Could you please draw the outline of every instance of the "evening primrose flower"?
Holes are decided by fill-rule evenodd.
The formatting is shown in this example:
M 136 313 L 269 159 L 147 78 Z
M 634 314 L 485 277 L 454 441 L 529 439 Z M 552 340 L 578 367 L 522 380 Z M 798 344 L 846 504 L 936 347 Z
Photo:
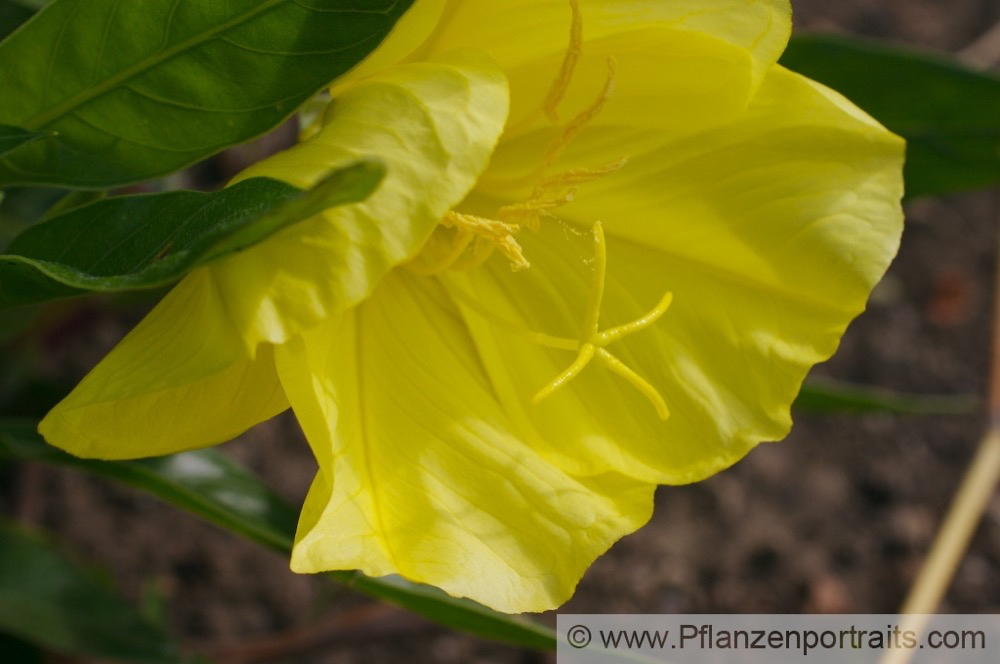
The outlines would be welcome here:
M 332 90 L 333 102 L 302 143 L 252 167 L 240 177 L 267 175 L 306 187 L 336 166 L 373 154 L 386 163 L 388 175 L 378 191 L 364 203 L 329 210 L 242 252 L 190 273 L 41 423 L 46 440 L 78 455 L 117 458 L 164 454 L 225 441 L 291 405 L 320 465 L 305 503 L 291 559 L 296 572 L 356 568 L 370 575 L 399 574 L 508 612 L 544 610 L 563 603 L 593 559 L 650 518 L 655 485 L 695 482 L 733 464 L 759 442 L 782 439 L 790 428 L 789 408 L 809 367 L 829 356 L 898 248 L 903 142 L 835 93 L 775 64 L 791 29 L 785 0 L 665 0 L 651 4 L 613 0 L 418 0 L 383 45 Z

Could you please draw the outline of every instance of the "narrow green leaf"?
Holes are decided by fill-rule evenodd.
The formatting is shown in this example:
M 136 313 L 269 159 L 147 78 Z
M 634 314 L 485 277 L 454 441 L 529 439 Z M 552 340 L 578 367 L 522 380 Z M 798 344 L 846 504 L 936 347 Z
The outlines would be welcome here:
M 1000 181 L 1000 75 L 973 70 L 943 56 L 836 36 L 800 36 L 792 39 L 780 62 L 788 67 L 836 89 L 908 142 L 905 175 L 907 197 L 954 192 L 992 185 Z
M 0 458 L 26 460 L 71 467 L 114 480 L 150 493 L 205 520 L 237 533 L 279 552 L 290 552 L 298 515 L 294 509 L 282 501 L 257 479 L 228 457 L 212 449 L 191 452 L 170 456 L 119 462 L 110 462 L 78 458 L 46 444 L 36 432 L 37 421 L 3 418 L 0 422 Z
M 830 412 L 878 412 L 919 415 L 946 415 L 971 413 L 981 406 L 981 401 L 973 395 L 925 395 L 904 393 L 828 379 L 810 378 L 803 386 L 794 404 L 795 408 L 805 411 Z
M 166 174 L 276 127 L 319 90 L 360 61 L 379 44 L 413 0 L 309 0 L 245 0 L 241 2 L 179 2 L 175 0 L 56 0 L 0 44 L 0 123 L 58 134 L 0 159 L 0 186 L 15 184 L 47 184 L 84 188 L 107 188 Z
M 280 500 L 254 476 L 222 454 L 213 450 L 202 450 L 165 457 L 121 462 L 108 462 L 75 458 L 45 444 L 35 431 L 36 421 L 0 419 L 0 458 L 28 460 L 73 467 L 136 487 L 215 524 L 283 553 L 290 554 L 298 512 Z M 397 577 L 371 578 L 356 572 L 332 572 L 328 576 L 371 596 L 396 604 L 448 627 L 525 647 L 550 650 L 555 648 L 554 632 L 527 619 L 501 614 L 467 600 L 453 598 L 435 588 L 413 583 Z
M 52 136 L 52 132 L 39 131 L 32 131 L 18 127 L 0 124 L 0 157 L 30 143 L 44 138 Z
M 438 588 L 413 583 L 397 576 L 374 579 L 357 572 L 332 572 L 327 575 L 370 596 L 392 603 L 429 618 L 445 626 L 467 632 L 487 639 L 512 643 L 522 647 L 538 650 L 552 650 L 556 648 L 554 632 L 547 627 L 524 618 L 502 614 L 469 600 L 452 598 Z
M 109 198 L 69 210 L 18 235 L 0 257 L 0 309 L 93 291 L 119 291 L 151 288 L 170 283 L 200 264 L 249 246 L 290 225 L 306 219 L 330 207 L 361 201 L 375 189 L 385 172 L 378 162 L 360 162 L 332 172 L 306 193 L 280 181 L 254 177 L 217 192 L 207 193 L 185 191 Z
M 44 540 L 10 525 L 0 523 L 0 630 L 59 652 L 90 657 L 99 657 L 133 662 L 176 663 L 180 659 L 176 648 L 165 633 L 141 619 L 135 609 L 92 575 L 63 558 Z

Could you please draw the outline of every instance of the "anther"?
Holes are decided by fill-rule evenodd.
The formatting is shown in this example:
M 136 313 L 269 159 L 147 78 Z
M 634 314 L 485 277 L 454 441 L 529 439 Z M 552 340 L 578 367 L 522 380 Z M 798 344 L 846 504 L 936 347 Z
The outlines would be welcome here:
M 506 221 L 517 221 L 523 224 L 533 231 L 537 230 L 542 217 L 556 218 L 550 211 L 563 206 L 572 201 L 576 193 L 576 189 L 571 189 L 560 198 L 544 200 L 534 197 L 526 201 L 501 207 L 497 216 Z
M 537 184 L 532 195 L 533 200 L 539 198 L 544 192 L 569 187 L 594 181 L 616 172 L 624 167 L 628 160 L 626 156 L 615 161 L 598 167 L 590 168 L 571 169 L 561 173 L 541 179 Z M 575 192 L 575 188 L 570 190 Z
M 524 256 L 521 247 L 513 235 L 519 230 L 519 226 L 488 218 L 451 211 L 441 221 L 441 226 L 457 228 L 459 234 L 468 233 L 475 237 L 475 244 L 471 264 L 462 267 L 474 267 L 487 259 L 494 249 L 498 249 L 510 261 L 512 269 L 516 271 L 527 268 L 530 264 Z
M 570 0 L 572 15 L 570 34 L 570 43 L 563 60 L 559 74 L 550 88 L 543 105 L 543 109 L 546 116 L 552 123 L 559 122 L 557 107 L 564 98 L 572 79 L 578 61 L 582 52 L 583 36 L 582 31 L 583 27 L 582 16 L 579 5 L 579 0 Z
M 579 133 L 595 118 L 600 114 L 614 93 L 617 64 L 615 58 L 609 57 L 607 61 L 608 73 L 603 89 L 597 99 L 567 124 L 562 133 L 547 149 L 542 161 L 541 170 L 543 171 L 556 162 L 563 152 L 572 142 Z

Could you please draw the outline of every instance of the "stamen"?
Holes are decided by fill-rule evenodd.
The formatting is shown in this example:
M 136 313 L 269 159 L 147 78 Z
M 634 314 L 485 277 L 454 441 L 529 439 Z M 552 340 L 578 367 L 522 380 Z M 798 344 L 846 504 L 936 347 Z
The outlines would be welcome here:
M 537 199 L 546 191 L 568 187 L 593 181 L 599 179 L 616 172 L 625 166 L 628 160 L 626 156 L 615 161 L 595 168 L 572 169 L 540 180 L 533 191 L 532 199 Z M 577 190 L 571 189 L 572 193 Z
M 572 15 L 570 35 L 570 42 L 564 57 L 559 74 L 549 90 L 543 105 L 545 115 L 551 122 L 555 123 L 559 120 L 557 107 L 564 98 L 572 79 L 575 68 L 582 52 L 583 37 L 582 32 L 582 17 L 579 5 L 579 0 L 570 0 Z
M 564 129 L 562 134 L 548 147 L 542 160 L 542 167 L 538 170 L 543 171 L 553 164 L 558 160 L 565 148 L 569 146 L 578 134 L 596 117 L 600 114 L 613 95 L 617 64 L 614 58 L 609 57 L 607 61 L 608 75 L 603 89 L 597 100 L 575 117 Z
M 506 220 L 517 220 L 533 231 L 537 231 L 542 217 L 556 218 L 548 211 L 564 206 L 573 200 L 576 190 L 572 189 L 560 198 L 544 200 L 534 197 L 526 201 L 501 207 L 497 214 L 500 218 Z
M 474 252 L 474 263 L 478 264 L 486 260 L 492 252 L 494 248 L 499 249 L 510 262 L 512 269 L 516 271 L 527 268 L 531 265 L 524 256 L 521 247 L 513 236 L 519 229 L 519 226 L 501 221 L 478 216 L 459 213 L 452 211 L 445 215 L 441 222 L 441 226 L 458 228 L 459 232 L 463 231 L 473 234 L 477 240 Z

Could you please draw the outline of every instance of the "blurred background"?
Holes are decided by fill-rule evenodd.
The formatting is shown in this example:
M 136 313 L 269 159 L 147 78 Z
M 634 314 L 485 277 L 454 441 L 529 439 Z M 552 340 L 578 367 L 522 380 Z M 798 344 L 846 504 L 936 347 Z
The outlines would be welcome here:
M 782 443 L 762 445 L 735 467 L 697 485 L 660 489 L 652 522 L 621 542 L 591 568 L 564 612 L 715 613 L 891 613 L 898 610 L 976 446 L 984 424 L 983 408 L 962 414 L 920 415 L 796 413 L 792 435 Z M 216 661 L 335 664 L 379 662 L 554 663 L 554 655 L 526 652 L 455 633 L 321 579 L 291 575 L 285 558 L 130 490 L 68 470 L 25 463 L 3 470 L 0 509 L 13 518 L 45 528 L 84 558 L 109 569 L 116 587 L 167 622 L 187 647 Z M 987 385 L 1000 193 L 995 189 L 975 194 L 914 200 L 907 205 L 907 226 L 898 258 L 873 296 L 867 313 L 853 323 L 834 359 L 816 369 L 815 375 L 906 392 L 983 396 Z M 1000 4 L 995 0 L 793 0 L 796 31 L 844 32 L 951 54 L 982 66 L 1000 66 Z M 141 299 L 91 299 L 59 304 L 33 325 L 45 335 L 11 352 L 5 372 L 26 372 L 67 389 L 139 320 L 147 303 Z M 313 460 L 293 418 L 285 414 L 222 448 L 261 474 L 281 496 L 299 505 L 315 471 Z M 995 496 L 941 609 L 946 612 L 1000 612 L 1000 496 Z M 192 177 L 222 179 L 268 146 L 249 146 L 214 160 Z

